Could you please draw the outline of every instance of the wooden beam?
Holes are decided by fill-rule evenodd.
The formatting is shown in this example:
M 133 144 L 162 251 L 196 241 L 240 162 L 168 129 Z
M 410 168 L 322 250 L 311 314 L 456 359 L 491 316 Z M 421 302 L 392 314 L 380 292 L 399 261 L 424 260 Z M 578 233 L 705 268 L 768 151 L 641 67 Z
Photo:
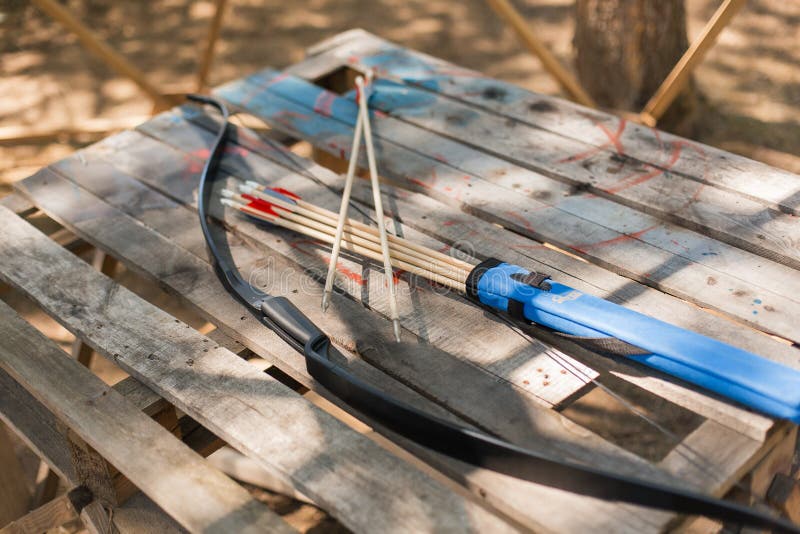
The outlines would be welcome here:
M 701 61 L 720 33 L 744 4 L 746 0 L 724 0 L 700 34 L 693 42 L 645 106 L 640 115 L 641 122 L 654 127 L 658 120 L 669 107 L 688 81 L 691 73 Z
M 547 72 L 553 77 L 572 99 L 581 104 L 589 107 L 596 108 L 596 104 L 589 94 L 584 90 L 580 84 L 563 66 L 532 31 L 524 19 L 508 0 L 486 0 L 492 9 L 506 22 L 511 26 L 517 36 L 533 55 L 539 58 Z
M 213 61 L 216 44 L 218 40 L 227 3 L 227 0 L 215 0 L 215 11 L 209 26 L 205 49 L 202 58 L 197 75 L 196 92 L 202 92 L 206 89 L 208 75 Z

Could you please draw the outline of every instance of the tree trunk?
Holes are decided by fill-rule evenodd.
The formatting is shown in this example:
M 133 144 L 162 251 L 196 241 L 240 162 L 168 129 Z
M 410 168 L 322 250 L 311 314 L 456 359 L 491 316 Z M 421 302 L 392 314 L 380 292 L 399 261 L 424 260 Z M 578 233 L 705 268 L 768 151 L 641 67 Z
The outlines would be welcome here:
M 601 106 L 615 109 L 639 112 L 656 90 L 688 47 L 684 0 L 576 0 L 576 25 L 574 41 L 576 52 L 576 67 L 579 78 L 584 87 Z M 662 119 L 660 125 L 676 127 L 686 122 L 695 107 L 694 83 L 690 82 Z

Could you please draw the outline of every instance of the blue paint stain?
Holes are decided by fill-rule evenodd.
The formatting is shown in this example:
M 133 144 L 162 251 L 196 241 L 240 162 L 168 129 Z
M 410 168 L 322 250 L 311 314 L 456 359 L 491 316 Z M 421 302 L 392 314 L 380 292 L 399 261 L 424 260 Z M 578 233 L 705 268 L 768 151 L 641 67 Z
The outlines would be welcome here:
M 378 79 L 373 82 L 373 86 L 369 100 L 369 106 L 394 115 L 402 110 L 405 115 L 424 115 L 429 113 L 426 108 L 434 104 L 438 97 L 433 93 L 402 85 L 392 81 Z M 350 91 L 341 96 L 351 100 L 355 101 L 355 91 Z
M 703 252 L 702 255 L 705 256 L 714 256 L 719 254 L 716 252 Z
M 762 303 L 761 299 L 754 299 L 753 302 L 754 304 L 758 305 Z
M 757 310 L 753 310 L 752 313 L 753 315 L 757 315 L 758 313 L 758 311 Z

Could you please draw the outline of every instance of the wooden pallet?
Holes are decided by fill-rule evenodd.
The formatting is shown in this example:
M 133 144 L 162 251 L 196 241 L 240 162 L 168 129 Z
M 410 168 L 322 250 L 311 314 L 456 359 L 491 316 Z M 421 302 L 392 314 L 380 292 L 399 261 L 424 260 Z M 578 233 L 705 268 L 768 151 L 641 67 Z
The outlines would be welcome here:
M 166 530 L 286 530 L 286 524 L 200 457 L 226 442 L 262 466 L 286 487 L 310 499 L 353 531 L 575 531 L 582 529 L 655 532 L 687 523 L 672 514 L 581 497 L 462 464 L 399 437 L 332 396 L 307 374 L 303 358 L 247 313 L 222 288 L 209 265 L 196 216 L 196 182 L 218 123 L 194 107 L 175 109 L 81 151 L 24 180 L 0 208 L 0 279 L 31 299 L 75 335 L 132 376 L 110 389 L 0 302 L 0 415 L 70 487 L 88 486 L 95 497 L 88 524 L 135 530 L 157 517 Z M 396 232 L 441 251 L 455 246 L 480 259 L 489 256 L 551 272 L 566 284 L 798 367 L 798 265 L 799 177 L 714 149 L 508 85 L 355 31 L 322 43 L 287 74 L 266 70 L 217 90 L 231 104 L 327 154 L 329 164 L 347 156 L 356 110 L 347 86 L 353 69 L 370 66 L 397 83 L 374 98 L 376 149 Z M 543 333 L 532 344 L 463 299 L 426 284 L 400 276 L 403 344 L 393 343 L 382 273 L 375 265 L 349 257 L 340 259 L 338 291 L 327 314 L 318 311 L 328 250 L 291 232 L 259 226 L 215 205 L 214 216 L 224 220 L 237 264 L 253 283 L 289 298 L 336 341 L 355 375 L 432 414 L 482 429 L 536 451 L 722 496 L 732 491 L 749 502 L 764 499 L 776 473 L 790 474 L 797 427 L 755 414 L 646 368 L 595 354 Z M 228 174 L 291 189 L 312 202 L 336 210 L 341 176 L 248 129 L 235 126 L 221 168 Z M 213 340 L 138 297 L 76 257 L 20 218 L 35 208 L 171 294 L 217 327 Z M 669 427 L 657 432 L 607 395 L 610 389 Z M 242 356 L 258 355 L 281 373 L 267 374 Z M 370 191 L 358 183 L 353 195 L 369 210 Z M 796 489 L 783 477 L 780 494 L 790 503 Z M 721 525 L 693 523 L 691 528 L 713 530 Z M 335 418 L 331 405 L 350 414 Z

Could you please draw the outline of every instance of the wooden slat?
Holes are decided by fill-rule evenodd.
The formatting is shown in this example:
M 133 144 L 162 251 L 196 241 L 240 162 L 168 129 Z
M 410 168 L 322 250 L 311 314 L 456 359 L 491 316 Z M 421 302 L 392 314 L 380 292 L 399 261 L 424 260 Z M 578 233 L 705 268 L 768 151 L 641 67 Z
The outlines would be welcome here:
M 67 328 L 84 333 L 85 341 L 227 442 L 256 459 L 280 471 L 297 484 L 299 489 L 354 529 L 436 528 L 509 530 L 509 526 L 483 508 L 455 494 L 308 403 L 297 394 L 223 348 L 211 348 L 203 336 L 104 277 L 5 210 L 0 210 L 7 237 L 0 246 L 4 279 L 27 294 Z M 169 255 L 158 258 L 165 270 L 180 273 L 181 263 L 171 263 Z M 81 211 L 73 213 L 86 225 L 102 213 Z M 28 262 L 30 256 L 47 258 L 46 262 Z
M 606 503 L 580 497 L 460 464 L 393 437 L 402 445 L 479 494 L 485 500 L 520 522 L 538 530 L 546 528 L 561 530 L 581 525 L 610 525 L 632 531 L 640 530 L 654 523 L 663 524 L 670 520 L 670 515 Z M 161 282 L 162 286 L 175 284 L 197 300 L 199 292 L 209 298 L 218 285 L 209 266 L 197 271 L 191 268 L 192 261 L 188 258 L 177 260 L 180 249 L 172 250 L 163 248 L 138 225 L 127 225 L 121 216 L 102 216 L 103 210 L 81 201 L 89 196 L 72 184 L 61 187 L 51 172 L 50 178 L 37 188 L 33 178 L 20 184 L 34 194 L 41 208 L 77 232 L 94 236 L 94 243 L 104 249 L 115 248 L 114 253 L 129 265 L 138 265 L 141 271 L 147 262 L 156 263 L 151 274 L 164 271 L 163 258 L 170 257 L 170 267 Z M 540 445 L 531 447 L 542 453 L 559 455 L 568 450 L 575 454 L 588 443 L 593 443 L 592 463 L 642 476 L 644 468 L 649 478 L 662 479 L 665 475 L 650 468 L 641 461 L 615 461 L 608 446 L 604 447 L 583 430 L 565 421 L 561 424 L 552 413 L 530 412 L 528 418 L 534 434 L 522 424 L 516 425 L 533 437 L 539 436 Z M 294 302 L 325 329 L 341 327 L 318 312 L 318 298 L 303 291 L 294 292 L 286 288 Z M 429 412 L 437 413 L 436 405 L 423 402 L 390 382 L 375 381 L 376 385 L 387 390 L 396 396 Z M 346 308 L 350 328 L 369 324 L 358 316 L 359 305 L 352 303 L 353 308 Z M 223 298 L 210 298 L 214 304 L 215 322 L 222 327 L 225 322 L 218 317 L 224 307 Z M 260 324 L 252 332 L 245 320 L 239 331 L 250 336 L 268 333 Z M 71 221 L 63 219 L 65 210 L 63 200 L 65 190 L 71 193 Z M 550 501 L 553 507 L 547 510 L 531 507 L 529 502 Z M 576 514 L 551 514 L 555 508 L 583 512 Z M 242 337 L 243 341 L 258 352 L 259 346 Z M 233 322 L 238 323 L 242 311 L 234 311 Z M 272 266 L 280 271 L 283 267 L 276 258 Z M 176 282 L 183 275 L 190 285 Z M 338 302 L 337 307 L 349 304 L 345 299 Z M 306 376 L 305 381 L 311 388 L 315 386 Z M 496 411 L 493 416 L 503 415 L 503 411 Z M 308 287 L 301 282 L 296 288 Z M 360 367 L 352 366 L 358 375 Z M 259 459 L 247 450 L 243 450 L 249 455 Z M 280 357 L 295 354 L 291 351 Z M 374 375 L 365 378 L 374 381 Z M 122 190 L 121 196 L 130 195 Z M 176 221 L 176 228 L 183 224 Z
M 504 188 L 492 182 L 509 180 L 506 170 L 512 165 L 481 170 L 481 178 L 454 165 L 484 166 L 491 157 L 436 136 L 426 137 L 427 132 L 392 119 L 376 116 L 374 121 L 381 173 L 408 188 L 424 192 L 450 204 L 467 209 L 487 220 L 580 254 L 596 263 L 680 297 L 717 310 L 790 339 L 799 338 L 793 317 L 799 305 L 787 288 L 800 283 L 793 269 L 777 264 L 607 200 L 582 193 L 564 196 L 561 183 L 526 170 L 519 187 L 530 186 L 533 181 L 542 181 L 541 200 L 516 194 L 512 184 Z M 344 154 L 356 114 L 353 102 L 296 79 L 262 73 L 255 77 L 260 83 L 234 82 L 219 90 L 218 94 L 260 116 L 278 128 L 303 138 L 336 155 Z M 757 281 L 749 274 L 757 269 L 760 274 Z M 435 150 L 444 146 L 448 146 L 448 153 Z
M 117 528 L 124 533 L 129 532 L 133 534 L 183 534 L 188 532 L 175 522 L 147 497 L 143 493 L 139 492 L 126 502 L 122 507 L 115 509 L 113 520 Z
M 303 72 L 316 79 L 342 66 L 373 67 L 380 74 L 401 78 L 406 82 L 534 126 L 612 154 L 616 152 L 615 139 L 622 145 L 626 156 L 660 169 L 672 159 L 670 153 L 675 146 L 694 147 L 683 151 L 670 168 L 672 172 L 715 187 L 740 194 L 775 210 L 796 215 L 800 214 L 800 193 L 796 175 L 749 159 L 628 121 L 610 114 L 589 109 L 555 97 L 534 93 L 512 84 L 491 78 L 422 53 L 400 47 L 361 30 L 353 30 L 333 37 L 310 49 L 308 59 L 289 68 L 293 72 Z
M 61 349 L 22 319 L 4 303 L 0 303 L 1 328 L 0 343 L 0 366 L 75 432 L 116 467 L 187 529 L 222 532 L 239 531 L 257 532 L 266 528 L 281 532 L 292 532 L 283 521 L 234 482 L 206 464 L 202 459 L 77 362 L 66 357 Z M 20 225 L 7 210 L 2 216 L 9 235 L 24 239 L 23 234 L 14 232 Z M 54 259 L 29 246 L 29 262 L 49 262 Z

